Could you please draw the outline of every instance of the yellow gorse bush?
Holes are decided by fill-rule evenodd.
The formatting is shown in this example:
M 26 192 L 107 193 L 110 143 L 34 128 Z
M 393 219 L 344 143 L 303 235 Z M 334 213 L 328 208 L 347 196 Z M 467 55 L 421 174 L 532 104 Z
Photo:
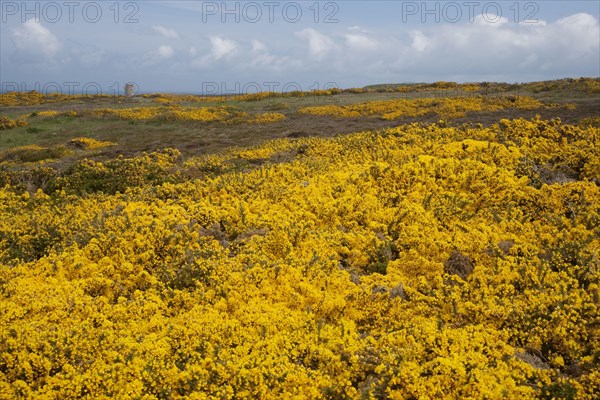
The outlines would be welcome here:
M 39 152 L 47 149 L 47 147 L 40 146 L 36 144 L 32 145 L 17 146 L 3 152 L 4 159 L 10 159 L 16 157 L 20 154 L 34 152 Z
M 0 105 L 8 106 L 40 104 L 40 103 L 44 102 L 44 95 L 38 92 L 33 91 L 29 92 L 16 92 L 0 93 Z
M 0 117 L 0 130 L 4 130 L 11 129 L 17 127 L 22 127 L 27 126 L 29 125 L 27 121 L 22 119 L 11 119 L 7 117 Z
M 90 150 L 95 149 L 112 146 L 116 145 L 116 143 L 107 141 L 100 141 L 90 138 L 81 137 L 77 138 L 74 138 L 69 141 L 69 145 L 73 147 L 83 149 Z
M 433 114 L 443 118 L 454 118 L 464 116 L 466 112 L 479 111 L 495 111 L 508 108 L 531 110 L 545 107 L 543 103 L 532 98 L 513 96 L 509 97 L 464 97 L 448 98 L 398 99 L 366 102 L 342 106 L 335 105 L 313 106 L 300 109 L 301 113 L 320 115 L 329 115 L 341 117 L 357 117 L 361 116 L 378 117 L 388 120 L 392 120 L 404 117 L 418 117 Z
M 40 145 L 27 145 L 14 147 L 0 152 L 0 162 L 10 165 L 19 165 L 25 162 L 36 162 L 40 161 L 43 162 L 49 159 L 58 159 L 71 153 L 70 150 L 61 145 L 50 147 L 38 146 Z M 30 176 L 25 178 L 25 180 L 29 180 Z M 16 176 L 20 175 L 17 171 Z M 26 177 L 29 173 L 25 172 Z
M 189 120 L 206 122 L 221 121 L 228 119 L 231 115 L 227 108 L 221 107 L 185 108 L 173 106 L 161 107 L 144 107 L 122 108 L 100 108 L 81 111 L 70 111 L 72 116 L 85 116 L 101 118 L 106 117 L 113 117 L 130 120 L 148 120 L 152 119 L 175 120 Z
M 152 99 L 153 102 L 161 104 L 186 103 L 228 102 L 243 101 L 258 101 L 271 98 L 294 97 L 317 96 L 332 96 L 341 93 L 342 90 L 335 88 L 307 91 L 294 91 L 288 92 L 268 91 L 264 91 L 252 93 L 244 93 L 220 96 L 212 95 L 177 95 L 157 93 L 153 94 L 145 94 L 141 97 Z M 356 93 L 362 92 L 360 91 L 353 91 Z
M 259 124 L 276 122 L 285 119 L 285 115 L 278 113 L 249 114 L 228 106 L 214 107 L 183 107 L 176 105 L 168 105 L 170 106 L 148 107 L 116 108 L 99 108 L 80 111 L 72 110 L 64 112 L 50 111 L 37 113 L 38 116 L 44 116 L 51 117 L 58 116 L 104 118 L 119 118 L 129 120 L 154 120 L 177 121 L 218 122 L 249 123 Z
M 35 113 L 40 117 L 54 117 L 58 115 L 60 113 L 57 111 L 42 111 Z
M 600 116 L 596 116 L 594 117 L 587 117 L 582 119 L 579 124 L 585 126 L 592 126 L 598 128 L 600 128 Z
M 155 118 L 166 110 L 165 108 L 157 107 L 137 107 L 135 108 L 123 108 L 119 109 L 109 108 L 102 108 L 79 111 L 70 111 L 75 113 L 76 116 L 108 117 L 116 117 L 124 119 L 139 120 Z
M 20 162 L 33 162 L 51 159 L 57 159 L 67 155 L 74 154 L 72 149 L 89 150 L 93 150 L 116 145 L 116 143 L 107 141 L 100 141 L 90 138 L 81 137 L 68 140 L 67 146 L 62 145 L 58 145 L 47 147 L 36 145 L 29 145 L 13 147 L 5 151 L 0 152 L 0 161 L 13 161 L 12 168 Z
M 256 147 L 182 160 L 175 149 L 102 162 L 83 160 L 55 178 L 45 191 L 28 192 L 9 185 L 0 190 L 0 391 L 8 398 L 384 398 L 398 399 L 419 398 L 509 399 L 546 398 L 595 399 L 599 391 L 599 312 L 600 190 L 595 173 L 600 155 L 600 129 L 537 119 L 504 120 L 490 127 L 410 124 L 379 132 L 362 132 L 332 139 L 275 140 Z
M 249 123 L 258 124 L 262 124 L 278 122 L 283 120 L 286 118 L 284 114 L 272 112 L 268 112 L 266 113 L 258 114 L 248 121 Z
M 117 97 L 106 94 L 97 94 L 93 95 L 79 94 L 66 94 L 58 92 L 54 93 L 42 93 L 32 90 L 33 91 L 14 92 L 0 93 L 0 105 L 7 106 L 35 105 L 40 104 L 61 102 L 74 100 L 106 98 Z

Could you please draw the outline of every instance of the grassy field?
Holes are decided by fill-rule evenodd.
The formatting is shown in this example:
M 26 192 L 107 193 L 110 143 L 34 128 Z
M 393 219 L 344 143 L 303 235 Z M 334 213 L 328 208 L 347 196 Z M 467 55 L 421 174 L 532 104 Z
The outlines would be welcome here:
M 454 125 L 473 123 L 492 124 L 503 118 L 530 118 L 536 115 L 546 118 L 559 117 L 565 123 L 577 123 L 587 117 L 599 116 L 600 102 L 599 93 L 590 93 L 574 84 L 570 87 L 534 92 L 526 86 L 518 90 L 482 89 L 478 92 L 467 92 L 463 90 L 434 90 L 427 88 L 419 91 L 406 93 L 384 92 L 345 93 L 317 96 L 309 93 L 302 97 L 273 97 L 255 101 L 237 100 L 235 96 L 225 101 L 210 101 L 194 103 L 174 99 L 173 103 L 183 106 L 207 107 L 214 106 L 228 106 L 240 111 L 254 114 L 273 112 L 284 114 L 286 118 L 279 122 L 266 125 L 235 124 L 218 122 L 174 121 L 129 121 L 116 118 L 99 119 L 86 117 L 28 118 L 29 126 L 3 131 L 0 137 L 0 152 L 13 147 L 34 144 L 49 146 L 64 144 L 70 139 L 81 136 L 117 142 L 118 146 L 110 149 L 108 155 L 127 154 L 156 150 L 165 147 L 173 147 L 188 155 L 213 153 L 228 147 L 255 145 L 269 139 L 313 136 L 328 137 L 364 130 L 387 128 L 413 122 L 436 122 L 440 117 L 434 114 L 416 117 L 407 116 L 391 121 L 368 117 L 340 118 L 302 114 L 297 111 L 303 107 L 329 105 L 345 105 L 402 98 L 412 99 L 486 95 L 491 96 L 529 96 L 548 104 L 575 104 L 575 109 L 542 109 L 532 110 L 510 109 L 495 111 L 471 112 L 450 122 Z M 135 97 L 130 99 L 107 97 L 91 99 L 68 98 L 63 101 L 31 105 L 13 106 L 3 105 L 1 114 L 13 118 L 41 111 L 89 110 L 103 108 L 153 107 L 157 105 L 151 97 Z

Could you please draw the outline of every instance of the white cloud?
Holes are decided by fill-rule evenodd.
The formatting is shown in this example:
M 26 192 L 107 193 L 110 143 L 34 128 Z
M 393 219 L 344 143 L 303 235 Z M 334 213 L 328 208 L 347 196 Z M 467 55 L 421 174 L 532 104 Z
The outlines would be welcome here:
M 540 20 L 535 23 L 516 22 L 504 19 L 492 24 L 493 15 L 479 16 L 472 22 L 429 24 L 377 24 L 354 26 L 333 25 L 316 29 L 303 26 L 299 28 L 288 25 L 282 28 L 269 25 L 255 31 L 256 37 L 227 26 L 206 32 L 205 24 L 195 37 L 184 35 L 169 27 L 175 27 L 182 32 L 191 32 L 188 26 L 163 21 L 143 28 L 128 26 L 129 32 L 118 28 L 102 37 L 103 27 L 93 24 L 68 26 L 37 23 L 33 20 L 0 27 L 0 43 L 3 47 L 2 69 L 17 77 L 25 76 L 27 67 L 31 76 L 41 76 L 44 72 L 53 78 L 68 81 L 74 70 L 86 80 L 106 75 L 111 79 L 127 70 L 135 70 L 139 77 L 174 76 L 173 85 L 187 77 L 207 76 L 193 70 L 199 68 L 210 72 L 211 79 L 225 80 L 235 75 L 236 79 L 318 82 L 335 81 L 341 85 L 358 85 L 385 81 L 488 80 L 524 81 L 569 76 L 597 76 L 600 65 L 600 28 L 597 17 L 584 13 L 578 13 L 555 20 Z M 69 40 L 65 33 L 69 28 L 77 41 Z M 9 53 L 13 44 L 16 51 Z M 47 72 L 53 66 L 57 71 Z
M 179 36 L 178 32 L 173 29 L 171 29 L 161 26 L 153 26 L 152 29 L 164 37 L 170 39 L 177 39 L 180 37 Z
M 262 42 L 254 39 L 251 41 L 252 47 L 252 51 L 255 52 L 264 52 L 268 51 L 267 45 Z
M 204 68 L 213 67 L 217 60 L 236 61 L 222 64 L 225 72 L 257 71 L 261 74 L 269 71 L 290 75 L 333 77 L 337 80 L 349 79 L 370 82 L 381 80 L 419 81 L 440 80 L 531 80 L 554 76 L 589 75 L 582 71 L 592 70 L 591 66 L 598 66 L 598 21 L 590 14 L 576 14 L 554 22 L 515 23 L 502 18 L 492 24 L 493 16 L 488 16 L 488 22 L 482 17 L 476 21 L 453 24 L 425 24 L 414 30 L 409 28 L 397 31 L 395 35 L 354 26 L 326 33 L 309 28 L 295 32 L 296 38 L 300 39 L 300 45 L 294 46 L 284 38 L 273 40 L 258 39 L 236 40 L 222 36 L 211 36 L 208 49 L 197 52 L 203 57 L 196 56 L 195 64 Z
M 473 25 L 483 25 L 491 27 L 499 27 L 509 22 L 507 18 L 497 15 L 493 13 L 481 13 L 483 14 L 476 15 L 473 19 Z
M 237 47 L 237 43 L 233 40 L 226 38 L 218 36 L 210 36 L 211 50 L 211 55 L 214 60 L 218 60 L 234 52 Z
M 364 51 L 370 51 L 378 49 L 378 42 L 375 40 L 368 37 L 364 35 L 352 33 L 353 34 L 346 34 L 345 37 L 346 44 L 349 48 L 353 50 Z
M 175 54 L 175 50 L 171 46 L 163 44 L 154 49 L 136 57 L 132 57 L 126 65 L 130 68 L 136 67 L 149 68 L 155 68 L 155 64 L 170 60 L 176 63 Z
M 562 44 L 566 46 L 571 46 L 579 52 L 598 52 L 600 46 L 599 42 L 600 32 L 600 27 L 597 19 L 589 14 L 583 13 L 579 13 L 557 20 L 553 27 L 556 31 L 557 36 L 561 39 Z
M 600 47 L 598 40 L 600 33 L 598 20 L 591 15 L 582 13 L 573 15 L 551 22 L 540 20 L 536 23 L 511 23 L 503 18 L 497 23 L 486 22 L 483 17 L 473 23 L 451 24 L 432 26 L 423 26 L 420 30 L 410 32 L 408 44 L 396 46 L 397 61 L 391 64 L 395 71 L 421 75 L 423 80 L 451 79 L 490 80 L 493 75 L 498 79 L 509 79 L 501 76 L 523 77 L 520 79 L 542 79 L 553 76 L 581 75 L 582 66 L 587 66 L 587 70 L 592 70 L 591 66 L 598 68 Z M 383 57 L 384 50 L 379 53 Z
M 268 47 L 265 43 L 255 39 L 251 40 L 251 51 L 249 57 L 251 60 L 251 66 L 259 68 L 262 70 L 282 71 L 292 67 L 297 66 L 298 63 L 292 61 L 289 57 L 284 55 L 280 56 L 275 55 L 270 52 Z
M 411 31 L 410 34 L 412 41 L 411 47 L 418 52 L 424 52 L 427 48 L 431 46 L 431 40 L 425 35 L 420 31 Z
M 221 60 L 226 61 L 239 52 L 239 46 L 236 41 L 222 36 L 212 35 L 209 37 L 210 47 L 210 51 L 200 57 L 196 57 L 196 55 L 199 51 L 193 46 L 190 50 L 190 56 L 194 57 L 191 61 L 191 66 L 197 68 L 207 68 L 216 62 Z
M 171 58 L 174 54 L 174 51 L 172 47 L 167 45 L 160 45 L 157 51 L 158 56 L 163 59 Z
M 311 28 L 307 28 L 301 31 L 296 32 L 296 36 L 300 38 L 308 41 L 308 47 L 310 56 L 314 59 L 318 60 L 322 60 L 326 56 L 332 52 L 336 48 L 334 41 L 329 37 Z
M 21 56 L 29 60 L 40 60 L 40 56 L 47 59 L 53 58 L 62 47 L 56 36 L 39 22 L 32 18 L 12 30 L 12 38 L 17 49 Z
M 557 20 L 556 24 L 562 26 L 566 26 L 571 28 L 580 29 L 585 29 L 591 26 L 597 26 L 598 21 L 592 15 L 585 13 L 577 13 Z
M 355 25 L 348 28 L 348 30 L 353 31 L 359 32 L 362 33 L 373 33 L 373 32 L 366 30 L 360 27 Z

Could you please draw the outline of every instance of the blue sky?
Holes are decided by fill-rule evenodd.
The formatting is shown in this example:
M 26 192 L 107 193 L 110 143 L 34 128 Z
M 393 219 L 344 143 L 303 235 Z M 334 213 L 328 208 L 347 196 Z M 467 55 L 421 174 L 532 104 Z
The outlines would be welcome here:
M 515 82 L 600 75 L 600 1 L 588 1 L 254 1 L 223 2 L 219 1 L 14 1 L 0 0 L 0 79 L 3 90 L 32 89 L 80 93 L 84 90 L 111 93 L 122 88 L 126 82 L 134 82 L 141 92 L 161 91 L 207 93 L 265 90 L 307 90 L 329 86 L 356 87 L 379 83 L 451 81 L 498 81 Z

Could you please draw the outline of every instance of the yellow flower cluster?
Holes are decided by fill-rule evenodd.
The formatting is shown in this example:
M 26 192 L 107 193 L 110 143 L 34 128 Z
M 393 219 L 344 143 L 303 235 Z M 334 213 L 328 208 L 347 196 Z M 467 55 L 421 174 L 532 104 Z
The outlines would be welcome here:
M 44 102 L 44 98 L 43 94 L 35 91 L 29 92 L 16 92 L 0 93 L 0 105 L 6 106 L 27 105 L 31 105 L 40 104 Z
M 0 130 L 4 130 L 11 129 L 16 127 L 20 127 L 29 126 L 28 122 L 22 119 L 12 119 L 2 116 L 4 117 L 0 117 Z
M 20 163 L 29 162 L 36 162 L 51 159 L 56 159 L 61 157 L 70 153 L 68 149 L 63 146 L 46 147 L 37 145 L 27 145 L 14 147 L 4 151 L 0 152 L 0 162 Z
M 103 118 L 104 117 L 115 117 L 130 120 L 147 120 L 152 119 L 175 120 L 188 120 L 208 122 L 225 120 L 231 116 L 227 108 L 221 107 L 185 108 L 176 106 L 170 106 L 166 107 L 146 107 L 124 108 L 102 108 L 79 111 L 71 111 L 76 113 L 76 116 L 87 116 Z
M 594 94 L 600 93 L 600 79 L 594 80 L 589 80 L 585 81 L 586 87 L 586 89 L 587 93 Z
M 286 118 L 284 114 L 271 112 L 259 114 L 251 114 L 239 111 L 236 108 L 228 106 L 214 107 L 182 107 L 175 105 L 152 107 L 116 108 L 100 108 L 77 111 L 73 110 L 60 113 L 56 111 L 49 111 L 37 113 L 38 116 L 42 115 L 47 117 L 58 116 L 78 117 L 85 116 L 97 118 L 119 118 L 129 120 L 145 120 L 186 121 L 213 122 L 247 123 L 260 124 L 276 122 Z
M 56 117 L 59 113 L 58 111 L 54 111 L 50 110 L 52 111 L 44 111 L 36 112 L 36 116 L 41 117 Z
M 585 92 L 589 94 L 600 93 L 600 78 L 585 78 L 583 77 L 578 79 L 568 78 L 558 80 L 535 82 L 526 83 L 519 86 L 524 90 L 536 93 L 560 90 L 575 90 Z
M 181 161 L 179 153 L 173 150 L 101 162 L 86 161 L 61 174 L 50 190 L 29 193 L 7 185 L 0 192 L 0 394 L 15 398 L 213 398 L 484 399 L 595 399 L 600 391 L 600 279 L 600 187 L 592 167 L 600 165 L 600 129 L 537 119 L 504 120 L 490 127 L 412 124 L 377 132 L 363 132 L 331 139 L 274 140 L 259 146 Z
M 80 149 L 91 150 L 106 147 L 113 146 L 117 143 L 106 141 L 99 141 L 91 138 L 81 137 L 78 138 L 74 138 L 69 141 L 69 145 L 76 148 Z
M 257 101 L 276 96 L 276 93 L 272 92 L 259 92 L 255 93 L 249 93 L 242 95 L 240 95 L 229 97 L 237 101 Z
M 114 117 L 132 120 L 141 120 L 154 118 L 164 112 L 168 108 L 156 107 L 137 107 L 133 108 L 101 108 L 78 111 L 70 111 L 74 112 L 76 116 L 88 116 L 101 118 L 106 117 Z
M 16 156 L 22 153 L 29 152 L 37 152 L 48 149 L 44 147 L 37 145 L 23 145 L 25 146 L 20 146 L 14 147 L 10 149 L 7 151 L 3 152 L 3 158 L 6 159 L 17 158 Z
M 283 120 L 286 118 L 284 114 L 272 112 L 268 112 L 266 113 L 258 114 L 249 120 L 248 122 L 254 124 L 264 124 L 278 122 Z
M 46 111 L 42 111 L 34 112 L 26 114 L 23 114 L 18 117 L 20 119 L 25 120 L 29 118 L 34 118 L 38 117 L 47 118 L 54 118 L 61 115 L 70 116 L 74 117 L 77 114 L 74 112 L 63 112 L 62 114 L 58 111 L 52 110 L 48 110 Z M 74 113 L 75 114 L 67 115 L 70 113 Z
M 183 103 L 190 103 L 223 102 L 246 101 L 258 101 L 270 98 L 291 97 L 320 96 L 332 96 L 343 92 L 341 89 L 335 88 L 307 91 L 275 92 L 276 91 L 269 92 L 265 91 L 261 92 L 241 94 L 237 94 L 225 96 L 212 96 L 190 95 L 177 95 L 157 93 L 155 94 L 145 94 L 141 97 L 152 99 L 153 102 L 162 104 Z M 348 92 L 357 93 L 363 93 L 362 89 L 349 89 Z
M 404 117 L 417 117 L 434 114 L 446 119 L 464 116 L 467 112 L 484 111 L 494 111 L 509 108 L 529 110 L 543 108 L 544 104 L 539 101 L 529 97 L 511 97 L 466 97 L 446 98 L 398 99 L 366 102 L 342 106 L 335 105 L 313 106 L 300 109 L 301 113 L 317 115 L 329 115 L 341 117 L 357 117 L 361 116 L 378 117 L 388 120 L 392 120 Z
M 584 118 L 580 121 L 580 125 L 587 126 L 592 126 L 598 128 L 600 128 L 600 116 L 597 116 L 593 117 L 588 117 Z
M 14 92 L 0 93 L 0 105 L 7 106 L 32 105 L 47 103 L 51 103 L 74 100 L 81 99 L 88 99 L 109 98 L 112 96 L 107 94 L 90 95 L 74 94 L 52 93 L 43 94 L 34 90 L 33 91 L 23 92 Z
M 496 82 L 467 83 L 445 82 L 443 81 L 431 83 L 401 84 L 385 84 L 368 86 L 363 89 L 367 92 L 407 93 L 436 92 L 440 91 L 460 93 L 461 92 L 489 95 L 504 93 L 536 93 L 552 91 L 584 92 L 589 94 L 598 93 L 600 90 L 600 78 L 569 78 L 547 81 L 532 82 L 515 84 Z M 350 92 L 352 89 L 345 89 L 344 92 Z
M 210 96 L 188 95 L 179 95 L 159 93 L 155 93 L 151 94 L 143 94 L 141 97 L 151 99 L 153 102 L 161 104 L 180 103 L 195 103 L 218 102 L 222 102 L 228 99 L 224 96 Z
M 221 107 L 220 108 L 214 107 L 210 107 L 206 108 L 175 109 L 163 113 L 158 116 L 166 120 L 189 120 L 206 122 L 221 121 L 228 119 L 231 115 L 228 109 Z

